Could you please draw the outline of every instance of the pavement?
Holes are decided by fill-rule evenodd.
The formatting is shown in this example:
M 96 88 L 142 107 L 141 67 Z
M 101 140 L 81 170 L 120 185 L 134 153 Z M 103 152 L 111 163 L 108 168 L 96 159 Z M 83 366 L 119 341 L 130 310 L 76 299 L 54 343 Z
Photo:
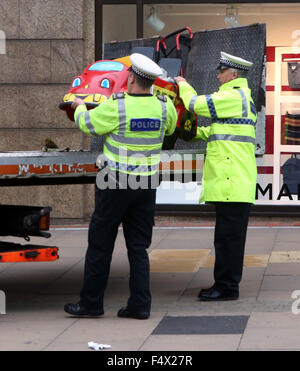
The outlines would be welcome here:
M 151 265 L 152 312 L 148 320 L 123 319 L 116 316 L 118 309 L 126 304 L 128 293 L 128 280 L 129 270 L 123 233 L 120 227 L 115 247 L 111 268 L 111 272 L 105 297 L 105 316 L 96 318 L 78 318 L 67 315 L 63 310 L 64 303 L 77 301 L 82 282 L 85 252 L 87 244 L 87 224 L 75 225 L 52 225 L 50 239 L 32 238 L 31 243 L 58 246 L 60 258 L 54 262 L 0 263 L 0 289 L 6 295 L 5 314 L 0 314 L 0 351 L 94 351 L 87 348 L 90 341 L 111 345 L 111 348 L 101 352 L 134 351 L 176 351 L 187 352 L 208 350 L 213 351 L 300 350 L 300 246 L 299 241 L 300 229 L 298 222 L 281 220 L 275 222 L 250 220 L 247 238 L 243 277 L 240 287 L 240 297 L 238 301 L 216 302 L 200 302 L 197 297 L 200 288 L 210 287 L 213 282 L 214 251 L 213 246 L 214 222 L 187 218 L 178 221 L 170 220 L 157 220 L 149 253 Z M 18 238 L 8 237 L 2 240 L 21 242 Z

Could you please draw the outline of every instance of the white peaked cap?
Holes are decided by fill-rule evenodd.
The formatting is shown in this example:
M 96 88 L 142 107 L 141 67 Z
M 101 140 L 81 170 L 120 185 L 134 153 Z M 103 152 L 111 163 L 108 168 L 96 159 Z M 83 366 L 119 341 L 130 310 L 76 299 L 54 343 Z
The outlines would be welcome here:
M 252 66 L 254 64 L 251 62 L 236 56 L 234 56 L 224 52 L 221 52 L 220 62 L 217 68 L 218 69 L 234 68 L 248 71 Z
M 154 61 L 147 57 L 141 54 L 137 53 L 134 53 L 130 55 L 130 60 L 132 64 L 131 68 L 133 72 L 142 77 L 153 81 L 159 76 L 163 74 L 163 72 L 161 68 Z

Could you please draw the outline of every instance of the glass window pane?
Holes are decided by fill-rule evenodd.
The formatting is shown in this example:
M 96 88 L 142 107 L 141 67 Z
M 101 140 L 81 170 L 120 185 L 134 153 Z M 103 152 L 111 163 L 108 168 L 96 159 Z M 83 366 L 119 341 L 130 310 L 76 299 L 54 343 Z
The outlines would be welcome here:
M 117 5 L 103 5 L 103 42 L 120 41 L 132 40 L 136 38 L 136 5 Z

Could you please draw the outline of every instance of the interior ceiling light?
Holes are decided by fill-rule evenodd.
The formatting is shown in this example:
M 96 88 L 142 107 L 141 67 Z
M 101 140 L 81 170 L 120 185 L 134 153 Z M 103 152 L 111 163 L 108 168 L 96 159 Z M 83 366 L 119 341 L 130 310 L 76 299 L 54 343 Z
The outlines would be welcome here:
M 241 26 L 238 20 L 238 10 L 236 7 L 232 6 L 226 8 L 226 14 L 224 20 L 226 24 L 230 27 L 237 27 Z
M 161 20 L 158 17 L 156 9 L 153 6 L 150 11 L 150 15 L 147 17 L 146 22 L 157 32 L 159 32 L 163 30 L 165 26 L 165 23 Z

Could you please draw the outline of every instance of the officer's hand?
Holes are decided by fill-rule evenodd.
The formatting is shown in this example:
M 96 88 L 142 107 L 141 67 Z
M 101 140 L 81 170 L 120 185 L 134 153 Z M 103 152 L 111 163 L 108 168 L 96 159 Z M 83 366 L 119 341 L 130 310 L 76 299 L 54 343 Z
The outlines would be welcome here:
M 85 102 L 81 99 L 76 97 L 72 104 L 71 103 L 71 108 L 75 110 L 79 105 L 84 104 L 85 106 Z
M 180 82 L 186 81 L 186 79 L 181 76 L 176 76 L 178 77 L 174 77 L 175 82 L 178 84 Z

